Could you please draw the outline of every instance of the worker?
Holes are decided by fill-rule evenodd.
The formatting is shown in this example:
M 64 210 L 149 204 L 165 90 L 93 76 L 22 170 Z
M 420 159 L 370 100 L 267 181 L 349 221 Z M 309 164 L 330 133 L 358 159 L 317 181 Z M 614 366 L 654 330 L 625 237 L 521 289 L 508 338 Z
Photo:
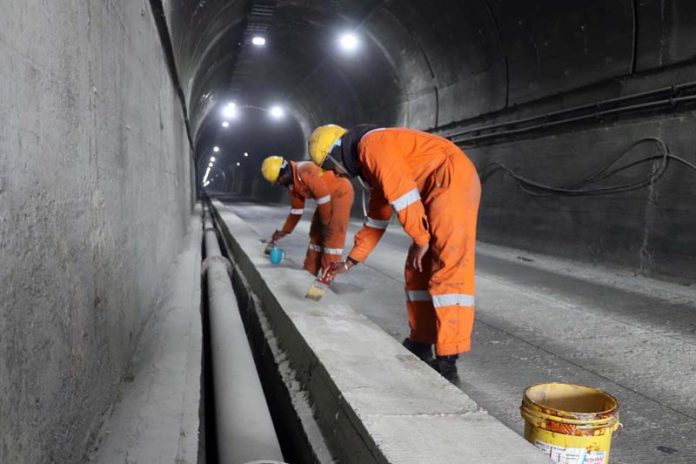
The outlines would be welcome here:
M 332 261 L 341 261 L 354 194 L 353 187 L 348 179 L 335 176 L 333 172 L 324 172 L 310 161 L 301 162 L 289 161 L 280 156 L 269 156 L 263 161 L 261 169 L 264 178 L 274 184 L 286 187 L 290 190 L 291 210 L 282 228 L 275 231 L 270 242 L 275 243 L 293 231 L 303 214 L 306 199 L 315 199 L 317 207 L 313 216 L 309 233 L 309 244 L 303 268 L 317 277 L 321 269 L 327 269 Z
M 334 263 L 323 277 L 330 282 L 339 274 L 364 261 L 378 243 L 389 223 L 393 210 L 412 241 L 405 269 L 406 302 L 410 332 L 404 343 L 407 348 L 438 371 L 441 375 L 454 383 L 458 381 L 456 362 L 459 354 L 470 350 L 474 316 L 474 275 L 476 224 L 481 191 L 480 181 L 474 165 L 458 147 L 448 140 L 432 134 L 401 128 L 378 128 L 374 126 L 357 126 L 349 131 L 333 124 L 316 128 L 309 140 L 309 156 L 318 166 L 346 177 L 357 177 L 370 188 L 370 198 L 364 227 L 355 235 L 353 247 L 345 261 Z M 434 359 L 431 346 L 436 346 Z

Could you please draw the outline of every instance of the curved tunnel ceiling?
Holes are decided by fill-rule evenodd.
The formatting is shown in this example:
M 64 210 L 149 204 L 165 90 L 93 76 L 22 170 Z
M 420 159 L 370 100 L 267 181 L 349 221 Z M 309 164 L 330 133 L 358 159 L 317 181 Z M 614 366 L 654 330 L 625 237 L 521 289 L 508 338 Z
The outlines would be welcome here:
M 321 123 L 334 122 L 349 125 L 360 122 L 404 125 L 424 129 L 440 127 L 592 84 L 684 61 L 696 56 L 696 42 L 692 40 L 696 23 L 696 4 L 688 0 L 661 1 L 545 0 L 524 3 L 517 0 L 473 0 L 464 2 L 411 0 L 180 0 L 170 3 L 169 17 L 181 80 L 186 90 L 194 133 L 219 120 L 213 109 L 230 99 L 261 108 L 278 101 L 291 108 L 305 132 Z M 336 35 L 345 30 L 358 32 L 363 47 L 351 57 L 339 53 Z M 260 31 L 268 40 L 266 47 L 257 49 L 249 43 L 253 31 Z

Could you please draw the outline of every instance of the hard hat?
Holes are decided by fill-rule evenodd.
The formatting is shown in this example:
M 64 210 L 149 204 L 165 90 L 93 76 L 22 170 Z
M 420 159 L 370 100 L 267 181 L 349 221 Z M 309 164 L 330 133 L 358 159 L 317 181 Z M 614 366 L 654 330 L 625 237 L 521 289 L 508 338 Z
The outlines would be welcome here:
M 333 124 L 321 126 L 314 130 L 309 139 L 308 148 L 310 158 L 315 164 L 321 167 L 337 141 L 348 131 L 344 128 Z
M 269 156 L 262 162 L 261 171 L 263 176 L 268 182 L 272 183 L 276 183 L 280 175 L 282 168 L 284 164 L 284 160 L 282 156 Z

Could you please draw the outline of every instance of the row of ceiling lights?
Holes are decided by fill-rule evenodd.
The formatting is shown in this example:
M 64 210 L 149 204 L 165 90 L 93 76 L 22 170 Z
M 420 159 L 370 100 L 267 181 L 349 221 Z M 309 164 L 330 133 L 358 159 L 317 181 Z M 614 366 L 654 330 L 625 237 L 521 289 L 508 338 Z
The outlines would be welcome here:
M 252 108 L 268 112 L 269 116 L 275 120 L 280 120 L 284 118 L 286 113 L 284 107 L 278 104 L 275 104 L 266 109 L 248 105 L 239 106 L 234 102 L 229 102 L 223 107 L 222 112 L 223 120 L 221 124 L 223 128 L 229 128 L 230 124 L 230 120 L 235 119 L 239 116 L 239 108 Z M 360 39 L 355 33 L 349 32 L 345 32 L 338 36 L 337 42 L 341 50 L 347 53 L 353 53 L 360 47 Z M 266 37 L 258 35 L 254 35 L 251 40 L 252 45 L 259 47 L 265 47 L 267 43 Z
M 222 109 L 223 120 L 221 124 L 223 128 L 229 128 L 230 124 L 230 120 L 235 119 L 239 116 L 239 108 L 251 108 L 268 112 L 269 116 L 275 120 L 282 120 L 285 116 L 285 110 L 281 105 L 275 104 L 266 109 L 248 105 L 239 106 L 234 102 L 228 102 Z M 341 50 L 345 53 L 354 53 L 360 46 L 360 38 L 354 33 L 347 32 L 338 36 L 337 42 Z M 216 160 L 215 156 L 211 156 L 203 180 L 204 188 L 210 184 L 209 176 Z M 251 42 L 255 47 L 265 47 L 267 43 L 266 37 L 257 35 L 252 37 Z M 213 153 L 219 153 L 221 149 L 217 146 L 213 146 Z M 249 157 L 248 152 L 244 152 L 244 157 Z M 236 166 L 241 166 L 241 162 L 236 162 Z
M 344 32 L 337 37 L 337 42 L 342 51 L 349 53 L 356 51 L 360 47 L 360 42 L 359 38 L 355 33 L 351 32 Z M 265 37 L 258 35 L 252 36 L 251 42 L 254 46 L 259 47 L 263 47 L 268 43 Z
M 210 184 L 209 176 L 212 169 L 216 161 L 216 156 L 211 156 L 205 173 L 203 179 L 203 186 L 205 187 Z M 219 146 L 213 146 L 213 153 L 219 153 L 221 150 Z M 249 153 L 244 151 L 243 156 L 245 157 L 249 157 Z M 241 166 L 241 162 L 236 162 L 236 166 Z

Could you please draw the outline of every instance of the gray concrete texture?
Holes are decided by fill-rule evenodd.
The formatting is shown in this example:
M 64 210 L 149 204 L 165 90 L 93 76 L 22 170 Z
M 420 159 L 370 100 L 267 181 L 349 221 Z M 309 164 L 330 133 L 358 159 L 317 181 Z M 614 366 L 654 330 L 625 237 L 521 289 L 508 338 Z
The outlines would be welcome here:
M 180 248 L 191 210 L 190 161 L 181 112 L 166 66 L 148 2 L 144 0 L 123 2 L 91 0 L 50 1 L 0 1 L 0 228 L 0 463 L 78 462 L 109 405 L 115 398 L 144 321 L 153 315 L 154 302 L 161 294 L 164 274 Z
M 198 464 L 201 438 L 200 408 L 201 398 L 202 349 L 201 292 L 200 282 L 202 229 L 200 208 L 191 220 L 185 247 L 167 273 L 163 282 L 164 294 L 157 302 L 154 312 L 145 325 L 117 403 L 112 408 L 90 448 L 85 461 L 106 464 L 124 463 L 133 464 Z
M 647 275 L 666 277 L 688 285 L 696 279 L 696 242 L 693 231 L 696 226 L 696 204 L 692 200 L 696 185 L 696 170 L 691 170 L 672 160 L 664 176 L 650 186 L 633 192 L 610 195 L 569 197 L 556 195 L 533 197 L 522 191 L 512 179 L 501 172 L 495 174 L 484 183 L 479 224 L 479 236 L 482 240 L 554 255 L 626 267 Z M 667 144 L 671 152 L 696 164 L 693 126 L 696 114 L 690 112 L 611 124 L 602 127 L 464 149 L 481 169 L 492 161 L 502 163 L 519 174 L 547 185 L 571 185 L 592 174 L 645 137 L 658 137 Z M 600 184 L 604 186 L 629 183 L 647 177 L 661 163 L 657 161 L 636 167 Z M 648 156 L 663 154 L 657 143 L 647 142 L 635 148 L 616 165 L 621 166 Z
M 234 241 L 234 258 L 263 302 L 267 317 L 273 321 L 275 333 L 294 370 L 303 373 L 304 384 L 323 435 L 337 461 L 344 463 L 365 463 L 419 464 L 424 463 L 481 462 L 500 464 L 544 463 L 549 461 L 538 450 L 484 411 L 474 402 L 410 353 L 375 324 L 353 308 L 353 301 L 330 292 L 319 302 L 308 300 L 303 295 L 314 279 L 298 266 L 296 256 L 278 266 L 272 265 L 264 254 L 260 234 L 219 202 L 215 204 Z
M 555 381 L 591 385 L 615 395 L 620 401 L 620 417 L 625 428 L 613 438 L 611 463 L 616 464 L 690 464 L 696 461 L 696 404 L 693 399 L 696 395 L 696 293 L 693 288 L 605 268 L 513 249 L 479 243 L 477 251 L 477 309 L 472 351 L 462 356 L 458 363 L 461 379 L 460 388 L 489 413 L 520 434 L 524 431 L 519 409 L 524 388 L 532 384 Z M 403 264 L 410 241 L 397 224 L 392 224 L 378 246 L 366 262 L 338 279 L 331 287 L 337 299 L 365 315 L 398 341 L 408 335 L 403 286 Z M 268 237 L 281 223 L 289 208 L 229 203 L 223 210 L 238 213 L 261 237 Z M 309 211 L 294 233 L 280 242 L 292 263 L 301 263 L 306 250 Z M 359 226 L 355 221 L 350 227 L 347 248 Z

